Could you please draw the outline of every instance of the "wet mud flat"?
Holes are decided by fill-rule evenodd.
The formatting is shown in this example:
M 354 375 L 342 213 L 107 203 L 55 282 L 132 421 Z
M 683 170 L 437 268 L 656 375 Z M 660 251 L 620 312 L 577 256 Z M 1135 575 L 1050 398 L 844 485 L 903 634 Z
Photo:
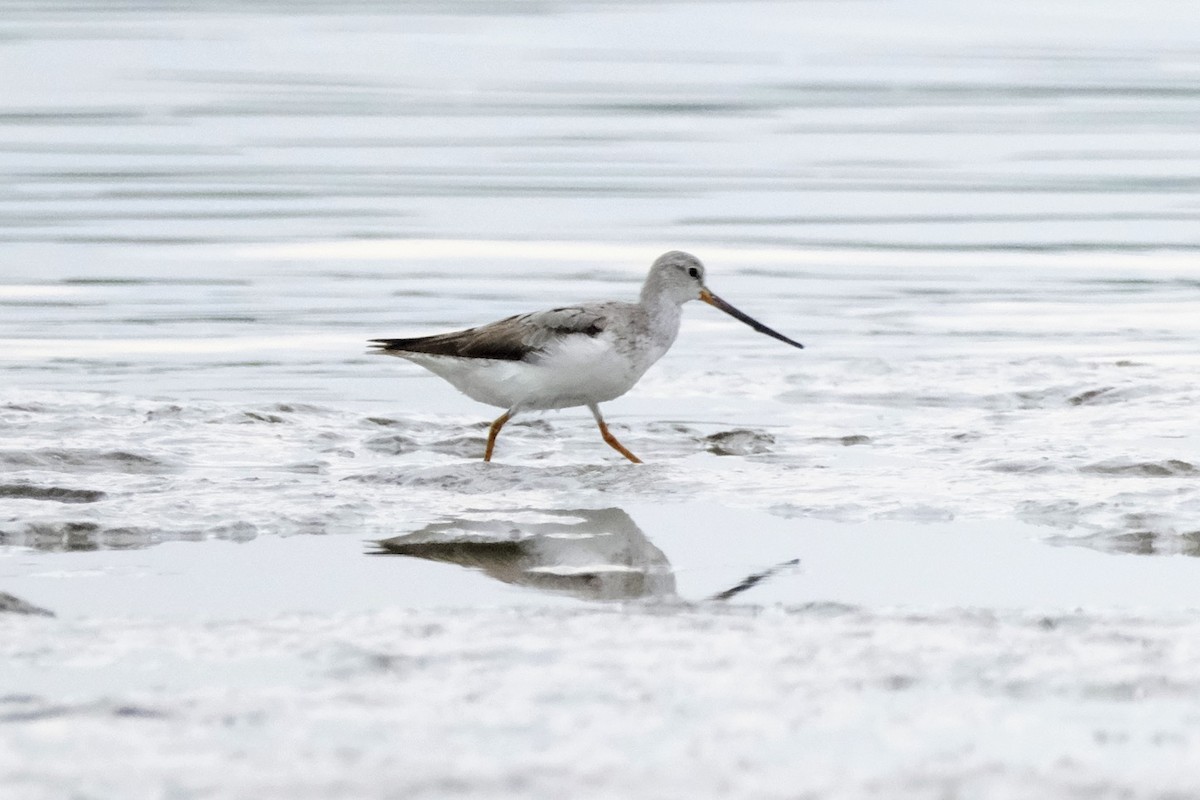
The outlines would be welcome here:
M 7 675 L 22 688 L 0 697 L 5 789 L 29 800 L 58 797 L 68 790 L 88 796 L 240 797 L 254 791 L 298 797 L 592 796 L 601 797 L 925 797 L 1020 793 L 1024 796 L 1154 797 L 1195 792 L 1200 658 L 1196 615 L 950 611 L 917 613 L 815 603 L 788 608 L 545 608 L 409 610 L 275 616 L 242 621 L 162 623 L 142 619 L 6 620 L 2 651 Z

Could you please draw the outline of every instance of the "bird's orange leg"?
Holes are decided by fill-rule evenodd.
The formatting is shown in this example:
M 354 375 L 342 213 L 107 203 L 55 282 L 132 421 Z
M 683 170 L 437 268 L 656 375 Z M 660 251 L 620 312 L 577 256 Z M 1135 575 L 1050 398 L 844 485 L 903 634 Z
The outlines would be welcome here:
M 643 463 L 640 459 L 621 444 L 609 430 L 600 413 L 598 406 L 594 405 L 588 405 L 595 418 L 603 438 L 606 443 L 619 452 L 629 460 L 634 463 Z
M 512 416 L 510 412 L 506 412 L 495 420 L 490 427 L 484 458 L 484 462 L 490 462 L 493 452 L 496 439 L 501 428 L 510 420 Z

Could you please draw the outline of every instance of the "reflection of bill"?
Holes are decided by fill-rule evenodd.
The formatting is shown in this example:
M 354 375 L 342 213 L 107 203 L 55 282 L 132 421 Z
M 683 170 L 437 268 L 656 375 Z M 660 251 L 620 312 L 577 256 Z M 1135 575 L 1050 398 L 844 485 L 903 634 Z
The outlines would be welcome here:
M 620 508 L 568 510 L 530 510 L 480 513 L 479 518 L 461 518 L 430 524 L 416 532 L 376 542 L 376 555 L 396 554 L 455 564 L 476 569 L 505 583 L 547 591 L 559 592 L 590 600 L 668 599 L 675 597 L 675 576 L 664 554 L 650 542 L 631 518 Z
M 0 613 L 9 613 L 38 616 L 47 616 L 51 617 L 55 616 L 53 612 L 33 605 L 5 592 L 0 592 Z

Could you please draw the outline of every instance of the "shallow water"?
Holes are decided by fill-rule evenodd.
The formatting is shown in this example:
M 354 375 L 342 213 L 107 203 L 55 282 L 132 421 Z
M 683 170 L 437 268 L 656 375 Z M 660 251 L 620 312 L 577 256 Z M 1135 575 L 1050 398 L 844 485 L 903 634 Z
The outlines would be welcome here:
M 1021 2 L 990 10 L 951 3 L 352 3 L 35 4 L 0 4 L 0 589 L 58 614 L 57 619 L 5 619 L 4 650 L 15 671 L 0 684 L 0 779 L 21 797 L 57 797 L 66 786 L 100 797 L 387 796 L 695 796 L 703 788 L 727 796 L 1147 795 L 1194 791 L 1195 625 L 1200 545 L 1200 275 L 1195 264 L 1200 216 L 1200 20 L 1170 4 Z M 648 464 L 632 466 L 602 443 L 586 411 L 520 417 L 503 430 L 495 463 L 480 463 L 489 410 L 412 365 L 366 354 L 366 339 L 446 330 L 575 300 L 633 297 L 650 260 L 670 247 L 696 252 L 720 295 L 807 346 L 798 353 L 696 303 L 674 348 L 629 395 L 605 406 L 615 433 Z M 397 720 L 454 755 L 388 761 L 412 742 Z M 118 728 L 140 773 L 93 759 Z M 482 702 L 481 716 L 446 721 L 444 708 Z M 650 752 L 659 772 L 613 771 Z M 745 745 L 726 731 L 766 731 Z M 297 748 L 312 772 L 294 775 Z
M 703 307 L 689 308 L 680 341 L 631 394 L 606 407 L 620 437 L 649 464 L 638 470 L 605 447 L 585 410 L 520 418 L 503 432 L 495 464 L 478 462 L 492 410 L 474 403 L 414 366 L 364 353 L 368 336 L 439 330 L 573 297 L 632 294 L 650 247 L 616 247 L 617 267 L 595 267 L 584 246 L 496 245 L 493 259 L 471 258 L 474 245 L 440 244 L 432 255 L 418 242 L 380 242 L 361 258 L 308 258 L 303 245 L 249 251 L 219 267 L 240 277 L 201 284 L 154 278 L 160 263 L 124 266 L 120 282 L 50 280 L 19 285 L 27 296 L 41 290 L 58 297 L 53 313 L 18 299 L 4 325 L 6 386 L 0 393 L 5 442 L 0 451 L 8 544 L 56 548 L 72 536 L 89 546 L 133 546 L 174 539 L 338 532 L 380 539 L 459 510 L 485 507 L 602 507 L 636 501 L 718 502 L 788 517 L 842 521 L 1011 519 L 1033 524 L 1044 538 L 1118 550 L 1193 552 L 1199 506 L 1200 436 L 1194 426 L 1200 324 L 1194 287 L 1185 267 L 1148 255 L 1086 265 L 1025 255 L 1014 266 L 908 263 L 909 256 L 828 266 L 819 254 L 729 249 L 709 259 L 718 291 L 807 342 L 803 353 L 787 349 Z M 170 257 L 190 274 L 206 273 L 207 262 L 189 249 Z

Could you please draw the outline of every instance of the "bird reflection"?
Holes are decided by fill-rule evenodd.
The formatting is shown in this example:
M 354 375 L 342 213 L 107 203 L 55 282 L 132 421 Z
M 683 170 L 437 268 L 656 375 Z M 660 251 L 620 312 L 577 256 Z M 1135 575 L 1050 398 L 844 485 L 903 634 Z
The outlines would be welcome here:
M 412 533 L 378 541 L 374 555 L 400 555 L 456 564 L 478 570 L 504 583 L 574 596 L 586 600 L 621 600 L 674 598 L 676 590 L 675 576 L 665 555 L 649 541 L 629 515 L 619 508 L 554 510 L 521 509 L 500 517 L 496 512 L 480 512 L 479 518 L 461 517 L 433 523 Z

